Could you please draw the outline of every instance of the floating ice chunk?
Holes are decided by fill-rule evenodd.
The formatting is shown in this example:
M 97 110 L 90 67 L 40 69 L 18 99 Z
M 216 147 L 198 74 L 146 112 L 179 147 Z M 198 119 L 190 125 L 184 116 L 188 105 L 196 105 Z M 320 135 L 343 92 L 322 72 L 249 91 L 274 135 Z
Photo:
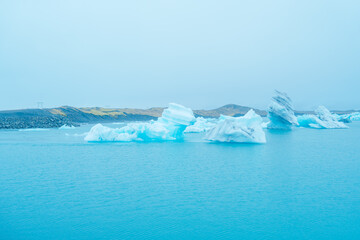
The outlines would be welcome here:
M 265 143 L 266 139 L 265 134 L 262 128 L 262 118 L 251 109 L 245 116 L 241 117 L 237 117 L 221 116 L 219 121 L 216 126 L 208 131 L 205 137 L 206 140 L 222 142 L 233 142 L 256 143 Z
M 267 128 L 271 129 L 275 129 L 290 130 L 293 125 L 297 126 L 298 124 L 297 118 L 295 117 L 291 99 L 290 99 L 286 93 L 280 92 L 276 90 L 275 91 L 276 96 L 273 97 L 270 105 L 268 109 L 268 117 L 271 123 L 267 124 Z
M 175 103 L 170 103 L 168 108 L 164 110 L 162 116 L 157 121 L 153 121 L 142 123 L 132 123 L 120 128 L 112 128 L 106 127 L 100 124 L 95 125 L 90 131 L 85 138 L 86 141 L 154 141 L 177 140 L 182 140 L 184 129 L 195 122 L 195 118 L 191 109 Z
M 134 140 L 138 137 L 137 136 L 135 131 L 131 131 L 132 129 L 117 128 L 115 129 L 104 126 L 102 124 L 98 124 L 91 128 L 91 129 L 87 135 L 85 136 L 85 140 L 88 141 L 130 141 Z
M 315 111 L 315 112 L 320 120 L 322 121 L 318 124 L 324 128 L 348 128 L 343 122 L 339 122 L 334 115 L 332 115 L 330 111 L 327 108 L 323 106 L 319 106 Z
M 356 121 L 360 121 L 360 112 L 354 112 L 349 114 L 335 115 L 336 116 L 338 121 L 341 121 L 346 123 L 349 122 Z
M 66 124 L 62 126 L 58 129 L 63 130 L 74 129 L 77 127 L 70 125 L 66 125 Z
M 196 117 L 196 121 L 194 124 L 187 127 L 184 132 L 187 133 L 196 133 L 205 132 L 215 126 L 218 120 L 216 119 L 206 119 L 202 117 L 198 117 L 197 119 Z
M 336 119 L 341 122 L 346 123 L 351 123 L 352 121 L 350 117 L 351 116 L 344 116 L 336 115 Z
M 360 121 L 360 112 L 356 112 L 349 114 L 350 116 L 351 121 Z
M 343 122 L 339 122 L 336 117 L 336 116 L 332 115 L 328 109 L 323 106 L 319 106 L 315 111 L 315 115 L 307 114 L 300 116 L 297 118 L 300 126 L 302 127 L 315 128 L 321 129 L 336 128 L 349 128 Z
M 17 131 L 26 132 L 36 132 L 41 131 L 39 132 L 44 131 L 48 131 L 51 129 L 43 128 L 28 128 L 26 129 L 20 129 Z
M 66 136 L 81 137 L 87 136 L 88 134 L 88 132 L 83 132 L 85 133 L 75 133 L 73 134 L 65 133 Z
M 350 119 L 349 114 L 345 114 L 341 115 L 333 113 L 332 115 L 339 121 L 342 122 L 347 123 L 351 123 L 352 121 Z
M 328 122 L 335 122 L 337 121 L 336 117 L 332 114 L 331 113 L 327 108 L 323 106 L 319 106 L 315 111 L 315 112 L 319 118 L 320 120 Z

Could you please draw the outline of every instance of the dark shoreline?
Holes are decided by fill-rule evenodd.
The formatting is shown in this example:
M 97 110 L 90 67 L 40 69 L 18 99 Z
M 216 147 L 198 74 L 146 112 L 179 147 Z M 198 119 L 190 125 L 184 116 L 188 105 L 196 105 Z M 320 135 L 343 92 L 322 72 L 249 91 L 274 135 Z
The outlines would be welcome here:
M 160 117 L 164 108 L 136 109 L 126 108 L 122 109 L 92 108 L 78 108 L 67 106 L 56 108 L 34 109 L 10 110 L 0 111 L 0 129 L 16 129 L 39 128 L 58 128 L 64 125 L 73 126 L 79 126 L 80 124 L 93 123 L 118 122 L 135 121 L 145 121 L 154 120 Z M 220 115 L 239 116 L 243 115 L 252 108 L 233 104 L 229 104 L 219 108 L 210 110 L 194 110 L 195 117 L 214 118 L 218 118 Z M 256 113 L 265 118 L 267 114 L 265 110 L 254 109 Z M 295 115 L 309 114 L 314 113 L 311 111 L 295 111 Z M 355 112 L 352 110 L 346 111 L 332 111 L 333 113 L 344 114 Z

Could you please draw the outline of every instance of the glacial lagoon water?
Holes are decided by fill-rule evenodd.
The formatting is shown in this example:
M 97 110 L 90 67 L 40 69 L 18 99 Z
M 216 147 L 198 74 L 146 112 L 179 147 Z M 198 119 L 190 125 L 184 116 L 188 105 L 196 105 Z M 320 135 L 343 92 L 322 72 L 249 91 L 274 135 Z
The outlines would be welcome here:
M 185 239 L 360 239 L 360 122 L 353 122 L 348 129 L 332 129 L 322 130 L 297 128 L 290 132 L 266 131 L 267 144 L 228 144 L 208 143 L 201 140 L 202 134 L 187 134 L 184 142 L 143 143 L 88 143 L 83 140 L 84 134 L 92 126 L 83 126 L 79 128 L 66 130 L 52 129 L 45 131 L 0 130 L 0 239 Z

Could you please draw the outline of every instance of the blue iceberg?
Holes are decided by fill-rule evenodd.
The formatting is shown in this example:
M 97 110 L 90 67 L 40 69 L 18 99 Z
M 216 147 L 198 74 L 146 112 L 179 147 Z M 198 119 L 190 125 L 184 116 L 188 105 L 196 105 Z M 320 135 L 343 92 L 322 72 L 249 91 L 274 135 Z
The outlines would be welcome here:
M 251 109 L 247 114 L 242 117 L 221 116 L 217 125 L 208 131 L 205 137 L 206 140 L 218 142 L 230 142 L 253 143 L 265 143 L 266 141 L 265 133 L 262 127 L 262 118 Z
M 64 130 L 75 129 L 76 127 L 72 125 L 68 125 L 66 124 L 58 128 L 61 130 Z
M 316 116 L 311 114 L 307 114 L 300 116 L 298 116 L 298 122 L 300 127 L 312 128 L 323 129 L 344 128 L 349 128 L 343 122 L 339 122 L 336 116 L 333 115 L 327 108 L 323 106 L 319 106 L 315 111 Z
M 354 112 L 350 114 L 349 113 L 349 117 L 351 121 L 360 121 L 360 112 Z
M 290 130 L 293 126 L 297 126 L 298 124 L 297 118 L 295 117 L 291 99 L 290 99 L 286 93 L 280 92 L 276 90 L 275 91 L 276 96 L 273 97 L 270 105 L 268 109 L 268 117 L 270 121 L 266 126 L 267 128 L 272 129 Z
M 335 114 L 337 115 L 334 114 L 336 117 L 338 121 L 343 121 L 341 122 L 349 123 L 353 121 L 360 121 L 360 112 L 352 112 L 354 113 L 346 114 L 339 115 Z
M 187 133 L 197 133 L 206 132 L 217 124 L 218 119 L 211 118 L 207 119 L 202 117 L 198 117 L 197 119 L 196 117 L 196 121 L 194 124 L 187 127 L 184 132 Z
M 333 114 L 334 117 L 339 121 L 345 123 L 350 123 L 352 122 L 350 114 L 343 114 L 341 115 L 337 114 Z
M 131 123 L 121 128 L 111 128 L 98 124 L 92 127 L 90 131 L 85 138 L 86 141 L 156 141 L 177 140 L 181 140 L 183 137 L 183 133 L 187 126 L 191 125 L 195 122 L 195 118 L 191 109 L 175 103 L 170 103 L 168 108 L 164 110 L 161 117 L 157 121 L 153 121 L 141 123 Z

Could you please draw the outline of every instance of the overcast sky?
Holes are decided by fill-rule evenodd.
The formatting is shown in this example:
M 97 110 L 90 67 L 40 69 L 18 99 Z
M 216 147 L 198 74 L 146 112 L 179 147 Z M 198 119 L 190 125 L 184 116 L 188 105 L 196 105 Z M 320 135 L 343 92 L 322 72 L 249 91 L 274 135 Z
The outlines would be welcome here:
M 266 108 L 275 89 L 287 92 L 292 99 L 297 109 L 312 109 L 321 104 L 333 109 L 360 109 L 360 1 L 331 1 L 311 0 L 296 1 L 286 0 L 282 1 L 200 0 L 173 0 L 129 1 L 111 0 L 93 1 L 88 0 L 28 1 L 0 1 L 0 109 L 7 109 L 36 107 L 36 102 L 43 101 L 45 107 L 66 105 L 79 106 L 134 107 L 166 106 L 168 102 L 176 102 L 195 109 L 204 108 L 214 108 L 229 103 Z

